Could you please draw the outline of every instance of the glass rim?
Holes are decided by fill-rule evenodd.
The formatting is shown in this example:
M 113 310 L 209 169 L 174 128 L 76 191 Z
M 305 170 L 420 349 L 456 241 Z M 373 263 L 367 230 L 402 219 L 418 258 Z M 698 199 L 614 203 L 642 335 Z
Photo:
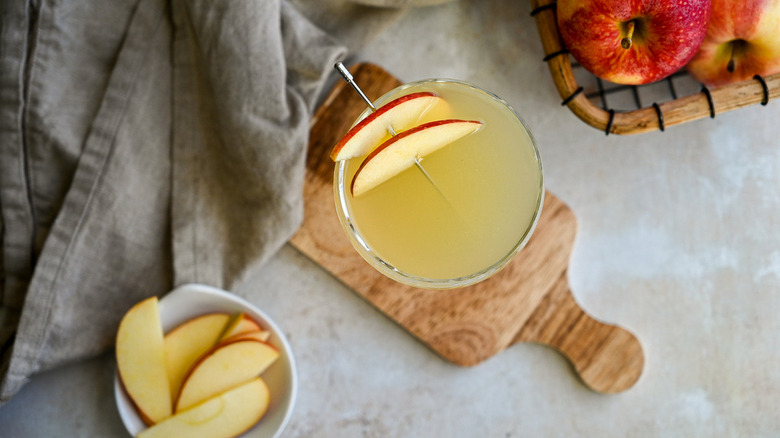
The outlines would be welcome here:
M 382 274 L 402 284 L 414 287 L 430 289 L 449 289 L 468 286 L 483 281 L 503 268 L 525 247 L 536 228 L 543 208 L 545 194 L 543 166 L 540 153 L 532 133 L 523 119 L 509 103 L 495 94 L 479 86 L 458 79 L 426 79 L 405 83 L 385 93 L 374 102 L 381 102 L 389 95 L 414 86 L 432 83 L 452 83 L 484 93 L 501 104 L 512 113 L 529 137 L 531 149 L 539 169 L 539 196 L 529 225 L 513 247 L 501 258 L 489 266 L 471 274 L 454 278 L 431 278 L 419 276 L 400 270 L 378 255 L 365 240 L 353 223 L 346 194 L 346 170 L 347 160 L 337 161 L 334 172 L 334 194 L 337 213 L 341 225 L 354 248 L 366 262 Z M 370 113 L 370 108 L 366 108 L 356 119 L 354 123 L 358 123 Z

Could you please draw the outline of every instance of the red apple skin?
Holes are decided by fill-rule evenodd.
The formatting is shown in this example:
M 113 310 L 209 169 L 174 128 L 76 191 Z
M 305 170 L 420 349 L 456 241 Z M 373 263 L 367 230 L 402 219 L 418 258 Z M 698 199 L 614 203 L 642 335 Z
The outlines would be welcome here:
M 392 137 L 376 148 L 367 156 L 358 168 L 353 177 L 350 187 L 350 191 L 354 193 L 355 181 L 363 168 L 378 154 L 400 140 L 419 131 L 434 127 L 451 123 L 463 122 L 481 124 L 481 122 L 467 120 L 453 119 L 445 119 L 443 120 L 438 120 L 426 123 L 402 132 L 397 135 Z
M 615 83 L 637 85 L 658 81 L 684 67 L 696 53 L 705 35 L 709 21 L 711 0 L 558 0 L 557 5 L 557 18 L 560 34 L 568 50 L 581 65 L 596 76 Z M 633 20 L 636 24 L 632 45 L 627 49 L 622 47 L 623 38 L 627 36 L 627 23 Z
M 431 92 L 418 92 L 402 96 L 382 106 L 362 120 L 348 131 L 340 141 L 333 148 L 330 155 L 331 159 L 335 161 L 338 154 L 346 143 L 358 132 L 365 126 L 372 122 L 375 119 L 399 104 L 423 96 L 436 96 L 436 94 Z
M 756 74 L 766 76 L 780 72 L 780 0 L 712 0 L 712 10 L 710 23 L 704 40 L 698 52 L 688 65 L 688 71 L 696 79 L 709 86 L 718 86 L 750 79 Z M 733 52 L 734 40 L 741 40 L 746 43 Z M 729 63 L 734 54 L 733 72 L 729 70 Z

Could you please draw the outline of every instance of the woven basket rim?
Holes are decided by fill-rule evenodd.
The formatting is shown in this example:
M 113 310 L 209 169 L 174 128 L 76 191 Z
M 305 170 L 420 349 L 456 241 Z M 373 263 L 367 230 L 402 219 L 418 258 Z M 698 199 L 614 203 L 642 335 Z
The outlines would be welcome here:
M 771 100 L 780 96 L 780 73 L 764 77 L 756 75 L 751 79 L 722 86 L 710 88 L 703 85 L 700 92 L 661 103 L 653 103 L 640 109 L 626 111 L 606 110 L 598 107 L 582 92 L 583 88 L 577 83 L 568 51 L 562 41 L 557 27 L 555 0 L 531 0 L 532 10 L 531 15 L 535 19 L 545 54 L 543 59 L 547 64 L 556 87 L 562 100 L 561 104 L 568 107 L 577 117 L 587 124 L 608 134 L 635 134 L 659 130 L 663 131 L 668 127 L 707 117 L 714 118 L 718 114 L 751 105 L 759 104 L 766 105 Z

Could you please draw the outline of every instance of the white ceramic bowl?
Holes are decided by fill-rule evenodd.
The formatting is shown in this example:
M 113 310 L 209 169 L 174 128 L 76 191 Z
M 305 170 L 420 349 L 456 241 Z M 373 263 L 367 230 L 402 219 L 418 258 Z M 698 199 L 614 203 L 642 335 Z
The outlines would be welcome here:
M 280 328 L 262 311 L 245 300 L 223 290 L 199 284 L 188 284 L 178 288 L 163 297 L 159 302 L 159 308 L 163 330 L 167 332 L 178 325 L 193 317 L 212 312 L 243 312 L 252 317 L 271 333 L 269 342 L 279 350 L 281 356 L 262 375 L 270 390 L 271 396 L 271 404 L 261 421 L 241 436 L 248 438 L 275 438 L 279 436 L 287 424 L 292 413 L 297 393 L 297 378 L 294 358 L 289 344 Z M 116 376 L 114 384 L 115 397 L 120 416 L 129 433 L 134 436 L 146 428 Z

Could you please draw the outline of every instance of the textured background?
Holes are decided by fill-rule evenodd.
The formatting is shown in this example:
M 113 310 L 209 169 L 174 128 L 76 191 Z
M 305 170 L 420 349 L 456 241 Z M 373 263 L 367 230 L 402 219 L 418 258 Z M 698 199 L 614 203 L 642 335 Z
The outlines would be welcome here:
M 592 316 L 622 325 L 638 335 L 646 351 L 645 373 L 635 387 L 623 394 L 607 396 L 594 393 L 579 382 L 564 358 L 552 350 L 534 345 L 515 346 L 474 368 L 460 368 L 446 363 L 288 245 L 237 292 L 260 306 L 286 330 L 297 356 L 301 386 L 296 408 L 285 437 L 376 437 L 395 436 L 458 437 L 581 436 L 626 437 L 779 437 L 780 377 L 780 198 L 780 102 L 756 106 L 652 133 L 628 137 L 608 136 L 582 123 L 561 105 L 545 65 L 529 2 L 465 0 L 413 11 L 388 28 L 352 58 L 378 63 L 403 80 L 445 76 L 473 82 L 500 94 L 516 108 L 534 132 L 544 161 L 547 188 L 572 207 L 581 225 L 571 262 L 570 283 L 577 299 Z M 37 377 L 0 411 L 0 428 L 6 436 L 125 436 L 112 399 L 113 360 L 105 356 Z

